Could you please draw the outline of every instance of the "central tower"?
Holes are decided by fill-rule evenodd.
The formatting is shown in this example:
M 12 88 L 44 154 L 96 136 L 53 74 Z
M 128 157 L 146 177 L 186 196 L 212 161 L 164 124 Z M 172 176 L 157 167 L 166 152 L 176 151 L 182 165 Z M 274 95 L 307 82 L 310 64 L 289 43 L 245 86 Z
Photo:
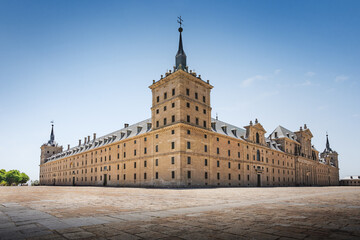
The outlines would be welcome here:
M 179 32 L 179 47 L 175 59 L 175 65 L 172 72 L 171 70 L 166 73 L 165 77 L 161 76 L 161 79 L 157 82 L 154 80 L 152 85 L 148 87 L 152 90 L 152 129 L 154 130 L 178 123 L 183 123 L 206 129 L 210 129 L 211 125 L 211 115 L 210 92 L 213 87 L 209 83 L 209 81 L 203 81 L 199 75 L 192 71 L 188 71 L 188 66 L 186 66 L 186 56 L 183 48 L 182 37 L 183 28 L 180 25 Z

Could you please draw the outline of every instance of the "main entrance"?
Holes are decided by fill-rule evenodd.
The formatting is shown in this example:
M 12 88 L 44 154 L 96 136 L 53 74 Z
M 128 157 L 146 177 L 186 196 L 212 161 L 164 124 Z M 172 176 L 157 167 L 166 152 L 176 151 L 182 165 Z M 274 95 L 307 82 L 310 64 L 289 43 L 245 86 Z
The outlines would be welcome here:
M 258 174 L 257 177 L 257 187 L 261 187 L 261 174 Z
M 106 186 L 107 184 L 107 174 L 104 174 L 103 186 Z

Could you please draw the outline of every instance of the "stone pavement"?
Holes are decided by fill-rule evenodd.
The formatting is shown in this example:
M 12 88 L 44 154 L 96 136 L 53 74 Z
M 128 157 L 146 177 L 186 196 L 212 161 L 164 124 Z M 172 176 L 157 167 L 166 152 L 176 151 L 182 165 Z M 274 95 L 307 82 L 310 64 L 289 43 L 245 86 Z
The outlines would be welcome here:
M 244 188 L 181 189 L 104 188 L 97 187 L 0 187 L 0 239 L 351 239 L 360 239 L 360 187 L 322 187 Z

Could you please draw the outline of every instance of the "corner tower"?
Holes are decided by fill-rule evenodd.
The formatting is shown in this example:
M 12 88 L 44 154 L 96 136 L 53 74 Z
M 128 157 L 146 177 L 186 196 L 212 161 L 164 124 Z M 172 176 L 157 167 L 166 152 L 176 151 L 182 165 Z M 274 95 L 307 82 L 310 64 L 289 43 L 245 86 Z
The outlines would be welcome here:
M 62 146 L 57 146 L 59 145 L 55 142 L 54 125 L 52 124 L 51 132 L 50 136 L 50 140 L 46 143 L 41 146 L 41 150 L 40 165 L 45 163 L 45 159 L 49 158 L 50 157 L 55 154 L 62 152 L 63 148 Z
M 328 137 L 328 134 L 326 134 L 326 146 L 324 150 L 320 155 L 320 157 L 324 159 L 326 163 L 326 164 L 334 166 L 338 168 L 338 153 L 335 151 L 334 151 L 331 149 Z
M 183 48 L 182 37 L 183 29 L 180 24 L 179 33 L 179 47 L 175 59 L 175 65 L 172 72 L 171 70 L 166 73 L 164 78 L 162 74 L 160 81 L 153 81 L 152 85 L 148 87 L 152 90 L 152 129 L 154 130 L 178 123 L 183 123 L 206 129 L 210 129 L 211 125 L 211 115 L 210 92 L 213 87 L 209 83 L 209 81 L 203 81 L 199 75 L 192 71 L 188 71 L 188 67 L 186 65 L 186 56 Z M 182 20 L 179 23 L 181 24 Z

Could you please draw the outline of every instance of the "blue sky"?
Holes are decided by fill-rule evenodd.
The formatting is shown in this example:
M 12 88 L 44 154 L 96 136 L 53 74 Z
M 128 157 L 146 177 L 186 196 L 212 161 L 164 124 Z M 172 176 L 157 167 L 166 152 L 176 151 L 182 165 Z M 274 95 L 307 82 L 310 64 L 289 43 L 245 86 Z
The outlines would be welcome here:
M 151 93 L 148 86 L 173 66 L 178 45 L 177 16 L 181 15 L 184 20 L 183 40 L 189 68 L 194 70 L 213 85 L 211 99 L 213 118 L 217 112 L 220 120 L 242 127 L 257 117 L 269 134 L 279 125 L 296 132 L 305 122 L 314 134 L 313 143 L 320 152 L 325 148 L 325 135 L 328 130 L 331 147 L 339 153 L 340 176 L 360 175 L 359 139 L 360 105 L 360 59 L 360 1 L 153 1 L 12 1 L 1 0 L 0 8 L 0 168 L 21 170 L 29 174 L 32 179 L 38 179 L 40 146 L 49 139 L 51 119 L 55 121 L 56 141 L 66 147 L 68 143 L 74 146 L 81 139 L 95 132 L 100 136 L 119 129 L 126 123 L 132 124 L 150 117 Z

